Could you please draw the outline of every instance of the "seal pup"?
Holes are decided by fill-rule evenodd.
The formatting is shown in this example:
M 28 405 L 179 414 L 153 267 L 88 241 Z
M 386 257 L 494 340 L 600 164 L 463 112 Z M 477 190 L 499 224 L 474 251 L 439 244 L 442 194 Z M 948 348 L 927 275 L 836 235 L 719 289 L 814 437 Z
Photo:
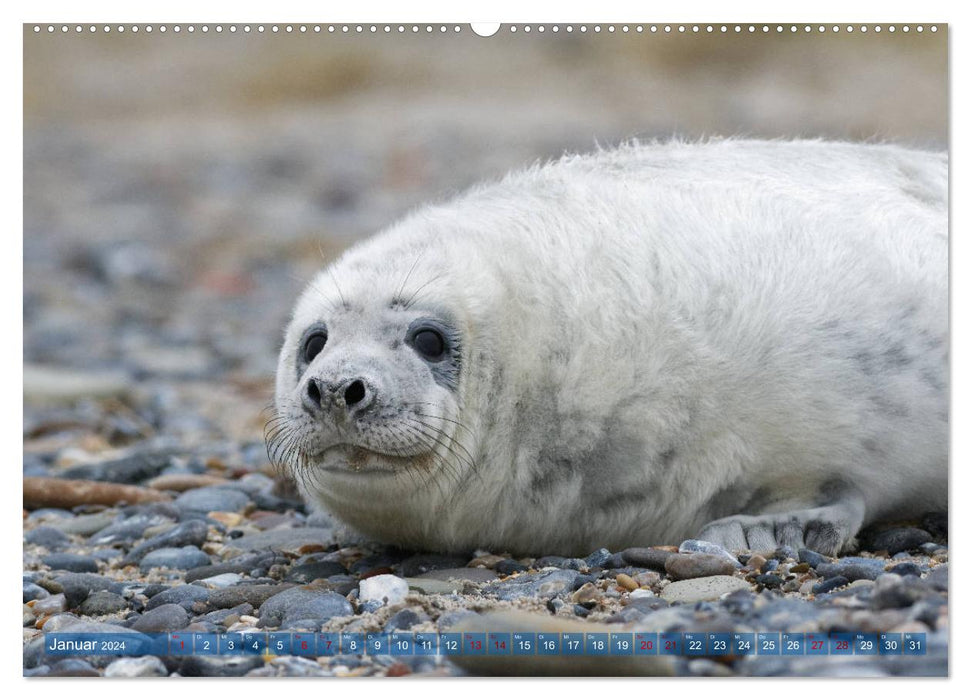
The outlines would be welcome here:
M 421 208 L 383 233 L 351 248 L 315 278 L 297 301 L 280 354 L 268 452 L 293 473 L 304 496 L 371 538 L 424 550 L 573 554 L 702 538 L 735 550 L 796 546 L 834 555 L 850 545 L 861 526 L 879 518 L 899 519 L 946 508 L 948 443 L 948 306 L 947 155 L 892 146 L 806 141 L 728 141 L 631 145 L 525 169 L 445 203 Z

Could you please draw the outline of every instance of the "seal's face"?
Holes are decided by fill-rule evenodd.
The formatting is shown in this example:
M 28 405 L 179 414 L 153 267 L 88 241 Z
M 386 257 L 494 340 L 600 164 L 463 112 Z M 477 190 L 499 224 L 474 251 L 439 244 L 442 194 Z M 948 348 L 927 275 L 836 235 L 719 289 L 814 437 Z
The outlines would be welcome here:
M 350 295 L 329 302 L 312 289 L 299 306 L 287 334 L 278 369 L 276 405 L 277 417 L 269 423 L 267 435 L 271 458 L 289 469 L 298 482 L 340 512 L 347 498 L 366 491 L 361 481 L 407 476 L 405 483 L 424 483 L 439 470 L 458 469 L 462 455 L 453 444 L 462 344 L 458 324 L 443 311 L 417 307 L 402 300 Z

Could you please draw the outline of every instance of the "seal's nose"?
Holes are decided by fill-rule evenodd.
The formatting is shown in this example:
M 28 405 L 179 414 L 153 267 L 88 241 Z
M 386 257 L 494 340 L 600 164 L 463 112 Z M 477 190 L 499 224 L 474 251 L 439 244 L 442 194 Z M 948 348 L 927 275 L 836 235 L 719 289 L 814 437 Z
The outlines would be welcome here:
M 330 410 L 339 418 L 356 416 L 370 407 L 374 402 L 376 392 L 365 380 L 358 378 L 347 379 L 343 382 L 327 385 L 317 378 L 309 378 L 303 396 L 303 405 L 308 412 L 314 415 L 326 410 Z

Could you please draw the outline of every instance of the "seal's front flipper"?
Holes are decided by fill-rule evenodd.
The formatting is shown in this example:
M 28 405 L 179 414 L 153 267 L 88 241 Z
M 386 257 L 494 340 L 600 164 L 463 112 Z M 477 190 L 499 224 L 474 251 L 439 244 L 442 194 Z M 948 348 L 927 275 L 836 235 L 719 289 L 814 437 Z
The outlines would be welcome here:
M 704 527 L 697 538 L 719 544 L 730 550 L 769 551 L 781 546 L 789 546 L 797 549 L 804 547 L 826 555 L 834 556 L 850 546 L 863 523 L 864 511 L 864 500 L 861 492 L 854 487 L 842 484 L 828 484 L 820 490 L 819 502 L 803 509 L 780 512 L 766 512 L 756 515 L 735 515 L 715 520 Z

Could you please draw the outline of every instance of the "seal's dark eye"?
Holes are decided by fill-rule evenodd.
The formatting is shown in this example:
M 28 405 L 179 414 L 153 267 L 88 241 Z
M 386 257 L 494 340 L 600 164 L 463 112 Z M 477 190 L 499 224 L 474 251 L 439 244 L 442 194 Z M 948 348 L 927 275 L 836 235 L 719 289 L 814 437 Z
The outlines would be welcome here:
M 412 341 L 412 345 L 421 355 L 430 360 L 435 360 L 441 358 L 445 350 L 445 342 L 441 334 L 435 330 L 427 328 L 420 330 L 414 334 Z
M 321 352 L 327 341 L 327 334 L 323 332 L 317 332 L 306 339 L 303 352 L 305 361 L 309 363 Z

